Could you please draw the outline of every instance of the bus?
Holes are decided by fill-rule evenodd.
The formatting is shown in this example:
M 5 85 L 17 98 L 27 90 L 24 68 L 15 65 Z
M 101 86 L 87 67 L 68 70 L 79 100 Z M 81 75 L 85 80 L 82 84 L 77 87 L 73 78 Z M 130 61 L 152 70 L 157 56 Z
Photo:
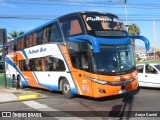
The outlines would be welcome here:
M 87 11 L 85 12 L 77 12 L 68 14 L 55 19 L 43 25 L 25 33 L 17 37 L 12 41 L 6 44 L 7 49 L 7 53 L 5 58 L 6 66 L 6 71 L 11 77 L 12 80 L 16 80 L 20 87 L 28 86 L 50 90 L 57 91 L 62 91 L 63 95 L 68 98 L 72 98 L 76 95 L 90 96 L 89 97 L 97 98 L 115 95 L 125 93 L 132 91 L 137 90 L 138 87 L 137 72 L 135 65 L 134 56 L 134 51 L 131 42 L 132 38 L 136 39 L 140 39 L 144 41 L 146 46 L 147 51 L 149 48 L 149 41 L 145 37 L 141 36 L 129 36 L 124 25 L 121 21 L 119 17 L 115 15 L 110 13 L 106 13 L 94 12 Z

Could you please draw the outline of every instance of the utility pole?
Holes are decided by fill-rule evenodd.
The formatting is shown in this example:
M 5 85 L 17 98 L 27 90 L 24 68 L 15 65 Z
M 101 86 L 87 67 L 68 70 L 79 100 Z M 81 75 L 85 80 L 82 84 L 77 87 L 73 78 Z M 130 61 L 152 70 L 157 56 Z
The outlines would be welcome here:
M 127 8 L 127 0 L 117 0 L 120 2 L 124 2 L 124 6 L 125 16 L 125 20 L 126 18 L 125 25 L 128 32 L 128 25 L 129 27 L 128 21 Z
M 125 25 L 128 33 L 128 29 L 129 25 L 128 22 L 127 9 L 127 0 L 124 0 L 124 3 L 125 13 L 126 22 Z
M 125 6 L 125 11 L 126 23 L 128 26 L 128 22 L 127 9 L 127 0 L 124 0 Z
M 153 22 L 153 26 L 154 38 L 154 49 L 153 47 L 154 51 L 154 61 L 156 58 L 156 53 L 155 55 L 157 43 L 156 32 L 156 24 L 154 20 Z
M 6 76 L 5 63 L 5 46 L 4 46 L 7 40 L 6 29 L 0 29 L 0 44 L 3 45 L 3 50 L 2 54 L 4 63 L 4 76 L 5 88 L 7 88 L 7 81 Z

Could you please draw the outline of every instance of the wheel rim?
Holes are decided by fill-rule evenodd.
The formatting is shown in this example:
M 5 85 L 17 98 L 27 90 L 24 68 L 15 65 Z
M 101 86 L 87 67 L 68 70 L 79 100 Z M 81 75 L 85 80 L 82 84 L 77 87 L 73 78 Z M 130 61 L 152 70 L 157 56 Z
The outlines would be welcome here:
M 69 93 L 70 92 L 70 88 L 69 84 L 64 84 L 64 91 L 65 93 Z
M 22 83 L 23 82 L 19 81 L 19 87 L 22 88 L 23 88 Z

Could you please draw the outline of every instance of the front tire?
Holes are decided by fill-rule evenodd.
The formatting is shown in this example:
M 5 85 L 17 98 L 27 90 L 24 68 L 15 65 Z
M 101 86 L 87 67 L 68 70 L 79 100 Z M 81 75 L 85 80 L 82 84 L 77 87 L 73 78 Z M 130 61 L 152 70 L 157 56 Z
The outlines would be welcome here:
M 73 98 L 74 96 L 71 92 L 71 88 L 69 83 L 67 79 L 63 79 L 62 82 L 62 91 L 63 95 L 67 98 Z

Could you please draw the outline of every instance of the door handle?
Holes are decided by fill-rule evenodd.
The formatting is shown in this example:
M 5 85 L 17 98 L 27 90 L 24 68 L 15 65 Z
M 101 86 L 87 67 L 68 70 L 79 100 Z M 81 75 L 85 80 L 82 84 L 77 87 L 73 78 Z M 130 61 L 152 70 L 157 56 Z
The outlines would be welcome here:
M 145 77 L 148 77 L 146 74 Z
M 50 77 L 50 74 L 48 74 L 48 77 Z

